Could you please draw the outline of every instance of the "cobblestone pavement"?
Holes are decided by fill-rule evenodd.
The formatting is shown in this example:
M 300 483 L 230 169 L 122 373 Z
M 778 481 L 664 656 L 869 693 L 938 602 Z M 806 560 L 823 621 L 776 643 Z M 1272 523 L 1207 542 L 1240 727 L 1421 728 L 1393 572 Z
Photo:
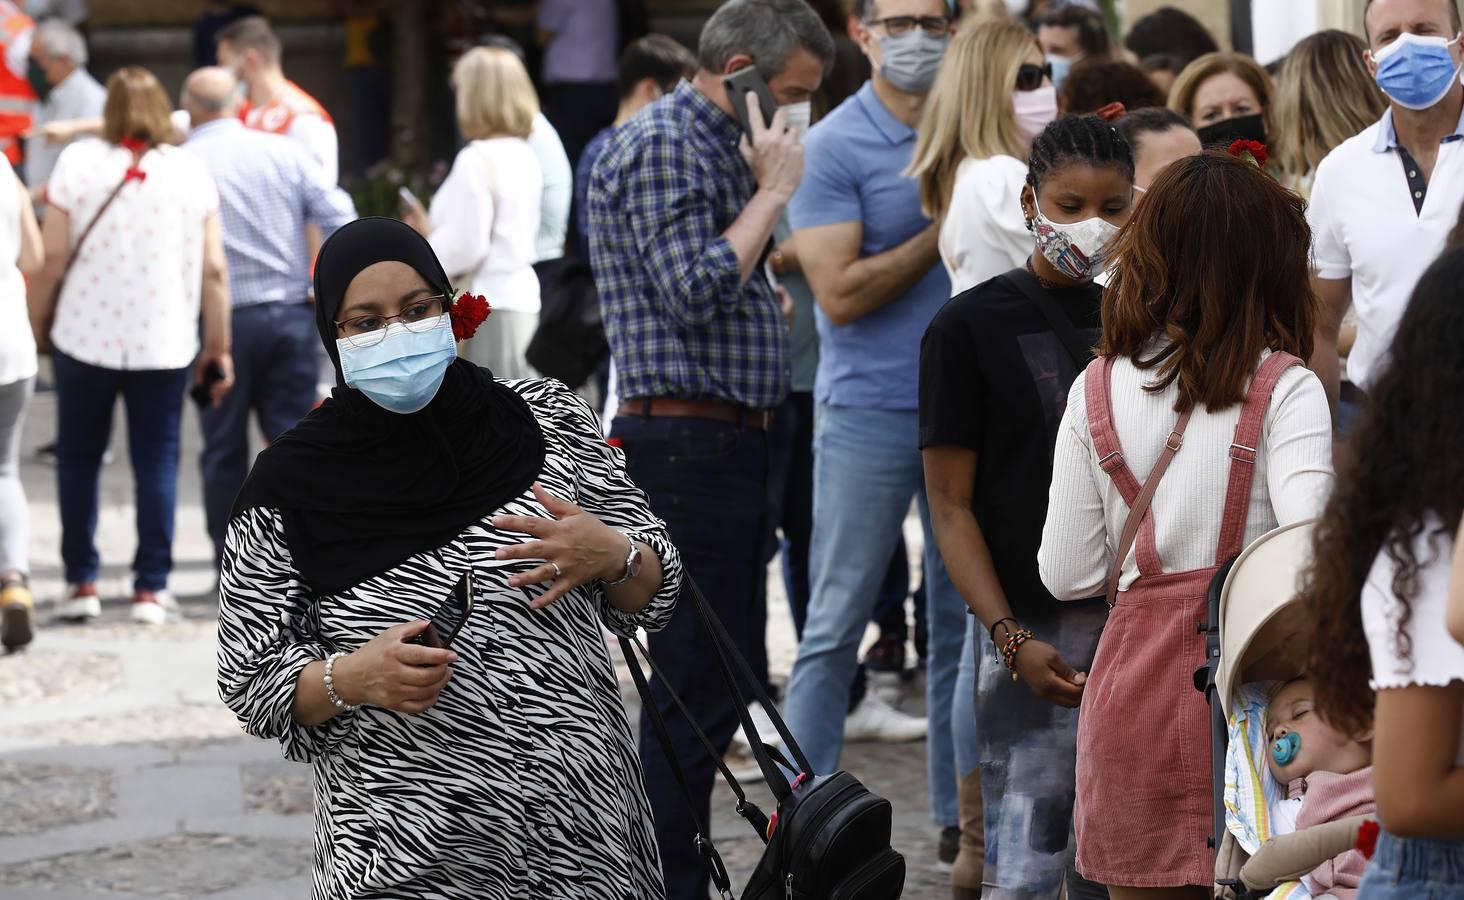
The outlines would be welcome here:
M 128 564 L 133 550 L 130 485 L 124 435 L 114 436 L 115 457 L 104 475 L 99 544 L 104 564 L 104 616 L 89 626 L 67 626 L 48 621 L 48 609 L 62 592 L 54 473 L 33 454 L 54 432 L 54 396 L 42 393 L 33 406 L 26 435 L 23 477 L 31 504 L 34 577 L 41 627 L 31 649 L 0 659 L 0 900 L 139 900 L 143 898 L 302 898 L 308 895 L 311 835 L 309 769 L 280 759 L 278 745 L 245 737 L 215 694 L 214 645 L 216 635 L 211 548 L 204 533 L 197 473 L 197 425 L 186 418 L 173 588 L 180 602 L 180 615 L 165 626 L 142 630 L 127 623 Z M 946 879 L 934 866 L 936 833 L 927 815 L 923 744 L 865 745 L 850 746 L 843 764 L 896 805 L 895 843 L 911 863 L 906 898 L 949 897 Z M 760 853 L 761 843 L 733 811 L 730 790 L 715 796 L 713 832 L 736 885 L 744 881 Z M 793 657 L 792 632 L 778 579 L 771 581 L 770 657 L 776 680 L 785 677 Z M 626 679 L 623 684 L 632 713 L 636 698 Z M 918 695 L 905 704 L 918 713 Z

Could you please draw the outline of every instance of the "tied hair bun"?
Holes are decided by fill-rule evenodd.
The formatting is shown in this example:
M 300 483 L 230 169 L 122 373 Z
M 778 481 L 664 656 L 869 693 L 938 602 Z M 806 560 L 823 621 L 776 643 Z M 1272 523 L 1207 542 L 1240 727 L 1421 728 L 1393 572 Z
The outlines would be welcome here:
M 1127 115 L 1127 110 L 1125 106 L 1122 102 L 1115 101 L 1104 106 L 1096 111 L 1095 115 L 1104 121 L 1111 123 Z

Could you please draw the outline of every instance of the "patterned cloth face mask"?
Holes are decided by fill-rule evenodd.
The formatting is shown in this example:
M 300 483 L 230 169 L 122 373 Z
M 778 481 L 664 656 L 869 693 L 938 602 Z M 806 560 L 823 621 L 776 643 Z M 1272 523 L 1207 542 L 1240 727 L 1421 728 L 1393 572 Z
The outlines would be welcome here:
M 1034 199 L 1036 217 L 1029 222 L 1029 228 L 1036 238 L 1039 251 L 1055 269 L 1067 277 L 1080 282 L 1090 281 L 1105 268 L 1107 248 L 1120 229 L 1100 216 L 1069 224 L 1058 224 L 1048 220 Z

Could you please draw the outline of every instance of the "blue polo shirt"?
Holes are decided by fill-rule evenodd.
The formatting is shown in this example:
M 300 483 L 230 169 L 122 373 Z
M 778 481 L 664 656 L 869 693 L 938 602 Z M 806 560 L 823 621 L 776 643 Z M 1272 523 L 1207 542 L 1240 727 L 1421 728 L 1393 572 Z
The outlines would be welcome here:
M 861 258 L 876 255 L 904 243 L 932 223 L 921 211 L 917 182 L 903 174 L 912 157 L 917 133 L 887 111 L 869 82 L 812 128 L 806 138 L 805 176 L 789 207 L 791 223 L 795 230 L 855 221 L 862 222 Z M 918 406 L 918 367 L 920 340 L 933 317 L 950 297 L 950 283 L 944 267 L 937 261 L 913 288 L 880 309 L 849 324 L 835 327 L 820 309 L 816 315 L 821 345 L 815 395 L 818 402 L 838 406 L 914 411 Z

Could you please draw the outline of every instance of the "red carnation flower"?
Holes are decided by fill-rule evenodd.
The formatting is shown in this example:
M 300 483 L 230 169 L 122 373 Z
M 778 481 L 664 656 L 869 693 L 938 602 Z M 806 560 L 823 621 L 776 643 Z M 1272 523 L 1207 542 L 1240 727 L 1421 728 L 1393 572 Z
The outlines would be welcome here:
M 492 311 L 490 302 L 484 296 L 461 292 L 453 303 L 450 310 L 450 319 L 455 339 L 461 341 L 472 338 L 481 324 L 488 318 Z
M 1362 852 L 1365 858 L 1371 859 L 1375 853 L 1376 845 L 1380 832 L 1380 826 L 1376 821 L 1368 820 L 1362 823 L 1359 829 L 1356 848 Z
M 1127 112 L 1125 105 L 1122 102 L 1116 101 L 1108 104 L 1097 110 L 1095 115 L 1106 122 L 1113 122 L 1126 116 Z
M 1265 144 L 1254 141 L 1241 139 L 1234 142 L 1229 146 L 1228 151 L 1231 155 L 1255 165 L 1259 168 L 1265 169 L 1269 159 L 1268 150 Z

